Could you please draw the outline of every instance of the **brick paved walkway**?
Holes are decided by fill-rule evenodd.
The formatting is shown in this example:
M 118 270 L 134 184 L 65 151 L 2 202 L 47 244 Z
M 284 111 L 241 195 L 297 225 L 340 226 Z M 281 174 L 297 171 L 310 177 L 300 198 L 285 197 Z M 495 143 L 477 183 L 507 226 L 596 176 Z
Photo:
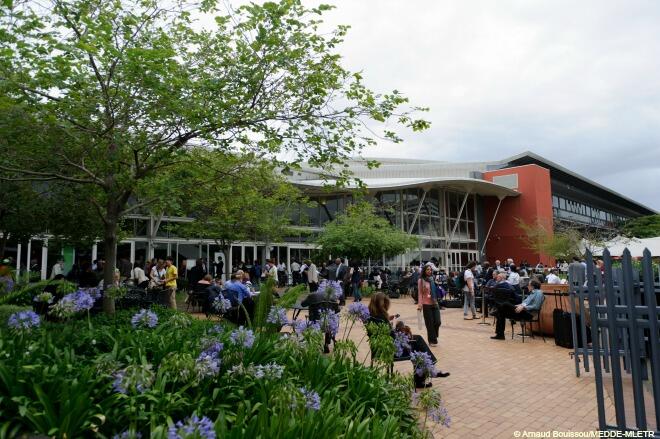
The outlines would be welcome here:
M 553 339 L 546 338 L 546 344 L 537 336 L 534 340 L 526 338 L 524 345 L 520 337 L 511 340 L 511 327 L 507 325 L 507 341 L 490 340 L 494 332 L 493 326 L 478 325 L 479 321 L 463 320 L 462 309 L 447 309 L 442 311 L 439 347 L 432 348 L 438 359 L 438 369 L 451 372 L 451 377 L 432 380 L 435 388 L 440 389 L 452 419 L 452 428 L 441 430 L 439 437 L 450 438 L 484 437 L 495 438 L 512 438 L 515 431 L 582 431 L 595 430 L 598 424 L 594 382 L 591 376 L 575 377 L 574 364 L 566 349 L 555 346 Z M 426 333 L 417 329 L 416 307 L 409 298 L 392 300 L 391 314 L 399 313 L 413 331 L 426 337 Z M 410 362 L 396 362 L 395 369 L 408 373 L 413 370 Z M 360 327 L 350 335 L 358 341 L 364 331 Z M 359 351 L 365 355 L 369 348 L 364 342 Z

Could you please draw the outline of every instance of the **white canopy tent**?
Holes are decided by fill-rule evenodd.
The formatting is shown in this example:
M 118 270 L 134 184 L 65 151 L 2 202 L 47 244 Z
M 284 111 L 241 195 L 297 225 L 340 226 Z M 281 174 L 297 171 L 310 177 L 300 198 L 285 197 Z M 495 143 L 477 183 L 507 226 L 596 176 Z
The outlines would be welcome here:
M 629 238 L 618 236 L 607 242 L 601 247 L 595 247 L 592 252 L 594 256 L 602 256 L 604 248 L 609 249 L 611 256 L 622 256 L 623 252 L 627 247 L 630 252 L 632 257 L 642 257 L 645 249 L 648 248 L 652 256 L 656 257 L 660 257 L 660 237 L 648 238 L 643 239 L 637 238 Z

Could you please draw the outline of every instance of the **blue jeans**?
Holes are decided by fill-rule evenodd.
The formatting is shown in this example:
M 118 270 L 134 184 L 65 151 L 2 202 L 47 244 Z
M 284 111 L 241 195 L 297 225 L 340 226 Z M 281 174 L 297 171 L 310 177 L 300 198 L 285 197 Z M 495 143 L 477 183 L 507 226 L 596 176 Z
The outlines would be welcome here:
M 476 314 L 475 301 L 475 294 L 468 291 L 464 291 L 464 304 L 463 308 L 464 316 L 468 316 L 468 309 L 472 310 L 471 311 L 473 316 L 477 315 Z
M 352 283 L 353 291 L 353 296 L 355 301 L 361 301 L 360 286 L 360 284 L 358 283 Z

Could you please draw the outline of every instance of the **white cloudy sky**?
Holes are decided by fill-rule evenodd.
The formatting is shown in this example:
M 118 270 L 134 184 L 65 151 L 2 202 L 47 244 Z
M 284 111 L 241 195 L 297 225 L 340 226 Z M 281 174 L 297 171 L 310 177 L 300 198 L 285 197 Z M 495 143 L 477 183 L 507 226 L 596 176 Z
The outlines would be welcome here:
M 653 0 L 544 0 L 325 0 L 337 7 L 325 17 L 329 24 L 346 24 L 352 27 L 341 52 L 349 69 L 363 71 L 367 84 L 377 91 L 401 90 L 417 105 L 431 107 L 426 117 L 433 127 L 422 134 L 406 134 L 404 146 L 383 144 L 364 153 L 369 156 L 394 157 L 409 156 L 451 161 L 500 159 L 529 149 L 660 211 L 660 2 Z

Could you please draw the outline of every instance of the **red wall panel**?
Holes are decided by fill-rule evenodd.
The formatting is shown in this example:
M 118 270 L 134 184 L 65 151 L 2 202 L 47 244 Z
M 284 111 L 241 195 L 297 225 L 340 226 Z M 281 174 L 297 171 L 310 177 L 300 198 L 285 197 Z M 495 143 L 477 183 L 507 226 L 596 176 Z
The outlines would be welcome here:
M 554 263 L 553 259 L 528 248 L 527 237 L 517 224 L 517 218 L 528 224 L 532 224 L 538 221 L 552 233 L 553 217 L 550 173 L 548 169 L 535 165 L 524 165 L 516 167 L 493 171 L 484 172 L 484 180 L 493 181 L 493 177 L 517 174 L 518 183 L 517 191 L 521 194 L 516 197 L 507 197 L 502 202 L 486 244 L 485 256 L 492 264 L 498 258 L 504 263 L 506 258 L 513 258 L 517 265 L 524 260 L 533 265 L 539 262 L 546 264 Z M 494 197 L 486 197 L 485 202 L 485 229 L 488 230 L 496 210 L 498 200 Z

